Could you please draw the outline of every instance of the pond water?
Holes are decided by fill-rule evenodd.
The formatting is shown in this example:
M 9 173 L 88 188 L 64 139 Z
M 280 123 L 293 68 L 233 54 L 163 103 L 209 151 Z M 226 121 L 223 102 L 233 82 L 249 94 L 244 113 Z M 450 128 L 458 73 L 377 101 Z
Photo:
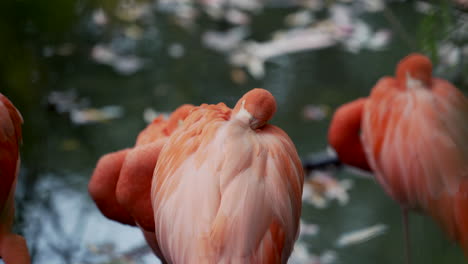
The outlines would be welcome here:
M 379 49 L 359 48 L 353 52 L 342 42 L 324 47 L 273 57 L 264 63 L 264 76 L 256 75 L 255 69 L 231 65 L 228 52 L 220 52 L 204 44 L 203 35 L 210 30 L 226 31 L 233 26 L 224 20 L 216 20 L 203 12 L 196 18 L 190 18 L 190 11 L 163 11 L 157 4 L 146 1 L 96 1 L 51 0 L 47 5 L 29 1 L 10 1 L 0 4 L 0 91 L 11 99 L 24 117 L 21 173 L 17 193 L 17 218 L 15 230 L 26 236 L 35 264 L 69 263 L 133 263 L 159 263 L 151 254 L 138 230 L 109 220 L 101 215 L 88 195 L 87 185 L 98 158 L 106 153 L 132 146 L 139 131 L 145 127 L 144 112 L 151 108 L 158 112 L 170 112 L 183 103 L 199 104 L 224 102 L 232 108 L 240 96 L 252 88 L 261 87 L 272 92 L 278 103 L 278 111 L 271 122 L 285 130 L 295 143 L 301 158 L 327 149 L 326 135 L 331 116 L 336 107 L 355 98 L 366 96 L 379 77 L 393 73 L 396 62 L 411 51 L 422 50 L 415 42 L 419 44 L 423 22 L 427 24 L 429 15 L 419 11 L 412 2 L 394 2 L 375 12 L 357 10 L 353 3 L 336 3 L 353 10 L 352 18 L 358 17 L 373 30 L 388 29 L 392 32 L 389 41 Z M 404 243 L 400 209 L 380 188 L 374 181 L 347 170 L 328 172 L 352 182 L 348 201 L 342 204 L 332 201 L 322 209 L 305 200 L 302 218 L 305 223 L 318 225 L 318 233 L 301 236 L 300 241 L 311 254 L 324 256 L 322 263 L 404 263 Z M 461 250 L 446 238 L 429 218 L 412 213 L 410 221 L 413 263 L 464 263 Z M 249 20 L 247 38 L 260 42 L 269 40 L 277 29 L 286 27 L 284 21 L 286 15 L 305 9 L 298 2 L 271 1 L 258 10 L 246 12 Z M 367 241 L 341 247 L 336 244 L 342 234 L 379 224 L 386 226 L 383 233 Z M 329 16 L 333 0 L 323 6 L 310 9 L 316 22 Z M 460 88 L 466 91 L 466 82 L 441 70 L 442 75 L 458 82 Z M 296 255 L 296 263 L 320 263 L 302 259 Z M 203 5 L 194 5 L 193 8 L 204 9 Z M 98 110 L 85 112 L 91 108 Z

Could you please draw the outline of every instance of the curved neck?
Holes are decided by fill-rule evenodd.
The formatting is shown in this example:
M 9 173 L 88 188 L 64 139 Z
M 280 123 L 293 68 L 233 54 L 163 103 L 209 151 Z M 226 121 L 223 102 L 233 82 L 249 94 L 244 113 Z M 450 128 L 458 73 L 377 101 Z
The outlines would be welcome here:
M 369 171 L 371 170 L 366 158 L 364 150 L 361 142 L 360 135 L 361 124 L 363 108 L 366 100 L 365 97 L 339 107 L 333 117 L 330 127 L 328 137 L 330 145 L 334 148 L 337 153 L 340 160 L 344 163 L 348 165 Z

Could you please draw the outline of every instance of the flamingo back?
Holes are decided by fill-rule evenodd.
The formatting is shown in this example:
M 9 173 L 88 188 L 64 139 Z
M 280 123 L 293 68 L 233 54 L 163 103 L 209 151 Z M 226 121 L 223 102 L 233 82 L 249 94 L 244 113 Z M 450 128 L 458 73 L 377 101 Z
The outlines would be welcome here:
M 180 129 L 173 133 L 161 152 L 152 182 L 152 196 L 156 233 L 163 255 L 169 263 L 286 263 L 298 233 L 303 181 L 303 171 L 294 145 L 285 132 L 279 128 L 271 125 L 260 125 L 275 111 L 258 109 L 253 116 L 246 115 L 242 108 L 233 111 L 221 103 L 217 105 L 203 105 L 193 110 Z M 258 105 L 245 103 L 252 109 L 270 104 L 262 99 Z
M 136 141 L 135 146 L 143 145 L 154 142 L 155 141 L 161 138 L 169 136 L 168 135 L 164 130 L 164 128 L 168 123 L 161 114 L 151 122 L 146 128 L 141 131 L 137 137 Z
M 154 142 L 162 138 L 168 137 L 173 131 L 177 129 L 190 112 L 194 107 L 193 105 L 189 104 L 184 104 L 176 109 L 169 117 L 167 120 L 161 115 L 156 118 L 143 130 L 139 134 L 137 138 L 135 146 L 138 146 Z

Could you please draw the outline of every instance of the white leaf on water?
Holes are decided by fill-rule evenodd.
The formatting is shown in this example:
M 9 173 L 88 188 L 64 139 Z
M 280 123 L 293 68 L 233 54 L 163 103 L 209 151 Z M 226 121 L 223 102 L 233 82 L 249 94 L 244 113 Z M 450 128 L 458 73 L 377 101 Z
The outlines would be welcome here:
M 105 25 L 108 23 L 108 19 L 107 16 L 104 11 L 100 8 L 96 10 L 95 10 L 92 15 L 92 19 L 95 24 L 100 26 Z
M 446 66 L 452 66 L 452 67 L 459 64 L 461 57 L 461 50 L 455 45 L 451 43 L 444 43 L 439 46 L 438 50 L 438 54 L 440 61 L 439 63 L 443 64 Z
M 301 219 L 300 222 L 300 236 L 313 236 L 318 234 L 319 230 L 319 226 L 315 224 L 309 223 L 307 223 Z
M 109 47 L 103 44 L 98 44 L 94 46 L 91 52 L 91 56 L 95 61 L 99 63 L 108 65 L 113 67 L 115 71 L 119 73 L 124 75 L 128 75 L 132 74 L 136 72 L 143 67 L 144 63 L 139 57 L 132 55 L 119 55 Z
M 276 34 L 277 37 L 269 41 L 263 42 L 255 42 L 253 41 L 247 42 L 238 50 L 232 53 L 230 60 L 235 66 L 245 66 L 252 75 L 257 78 L 260 78 L 264 76 L 264 62 L 272 58 L 279 56 L 308 50 L 319 49 L 331 46 L 337 43 L 337 36 L 332 32 L 325 30 L 327 29 L 307 28 L 305 29 L 296 29 Z
M 289 15 L 285 17 L 285 23 L 289 26 L 295 27 L 308 25 L 314 21 L 314 17 L 312 13 L 308 10 L 300 10 L 300 11 L 290 14 Z
M 250 23 L 250 17 L 245 13 L 236 9 L 232 8 L 225 13 L 225 17 L 227 21 L 233 24 L 240 25 L 245 25 L 249 23 Z
M 346 179 L 338 181 L 332 176 L 326 172 L 314 171 L 308 178 L 304 183 L 303 200 L 310 203 L 316 207 L 321 209 L 327 207 L 330 201 L 337 200 L 340 205 L 342 206 L 348 203 L 349 199 L 348 191 L 353 187 L 353 181 L 349 179 Z
M 377 224 L 373 226 L 371 226 L 366 228 L 345 233 L 344 234 L 340 236 L 336 243 L 337 247 L 344 247 L 365 242 L 369 240 L 385 233 L 387 229 L 387 226 L 383 224 Z
M 305 243 L 301 241 L 297 241 L 294 246 L 294 249 L 288 261 L 288 264 L 331 264 L 336 262 L 338 258 L 336 252 L 329 250 L 324 251 L 321 255 L 316 255 L 309 252 Z
M 106 46 L 99 44 L 95 46 L 94 46 L 91 52 L 91 55 L 94 60 L 99 63 L 106 64 L 110 64 L 115 59 L 116 55 L 111 49 Z
M 123 116 L 124 111 L 121 106 L 105 106 L 101 108 L 98 108 L 72 109 L 70 113 L 70 117 L 73 123 L 79 125 L 91 123 L 96 123 L 103 122 L 118 118 Z
M 205 32 L 202 36 L 202 41 L 204 45 L 214 50 L 221 52 L 227 52 L 237 48 L 248 33 L 247 29 L 244 27 L 235 27 L 225 32 L 213 31 L 209 31 Z
M 169 45 L 168 50 L 168 54 L 173 58 L 181 58 L 185 53 L 185 49 L 183 45 L 179 43 L 173 43 Z

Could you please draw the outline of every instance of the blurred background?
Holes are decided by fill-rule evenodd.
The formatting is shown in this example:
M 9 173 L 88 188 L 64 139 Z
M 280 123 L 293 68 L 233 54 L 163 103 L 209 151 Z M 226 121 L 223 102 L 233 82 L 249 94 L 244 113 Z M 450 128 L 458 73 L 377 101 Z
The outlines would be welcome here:
M 285 130 L 296 144 L 300 156 L 304 158 L 324 151 L 327 146 L 326 135 L 331 116 L 336 107 L 355 98 L 366 96 L 380 77 L 393 74 L 396 63 L 410 52 L 418 51 L 430 56 L 436 66 L 435 75 L 448 79 L 466 93 L 468 89 L 468 6 L 467 1 L 303 0 L 139 0 L 5 0 L 0 2 L 0 91 L 14 102 L 24 117 L 21 171 L 16 195 L 17 207 L 15 231 L 27 237 L 34 264 L 77 263 L 159 263 L 147 247 L 139 230 L 110 221 L 101 215 L 88 195 L 87 185 L 98 158 L 103 154 L 132 146 L 138 133 L 155 115 L 170 112 L 180 105 L 224 102 L 232 108 L 241 95 L 255 87 L 267 88 L 277 99 L 278 111 L 271 122 Z M 404 244 L 400 209 L 372 179 L 347 170 L 314 172 L 305 185 L 301 234 L 290 262 L 300 264 L 342 264 L 404 263 Z M 430 219 L 413 213 L 410 220 L 413 263 L 464 263 L 461 250 L 446 238 Z

